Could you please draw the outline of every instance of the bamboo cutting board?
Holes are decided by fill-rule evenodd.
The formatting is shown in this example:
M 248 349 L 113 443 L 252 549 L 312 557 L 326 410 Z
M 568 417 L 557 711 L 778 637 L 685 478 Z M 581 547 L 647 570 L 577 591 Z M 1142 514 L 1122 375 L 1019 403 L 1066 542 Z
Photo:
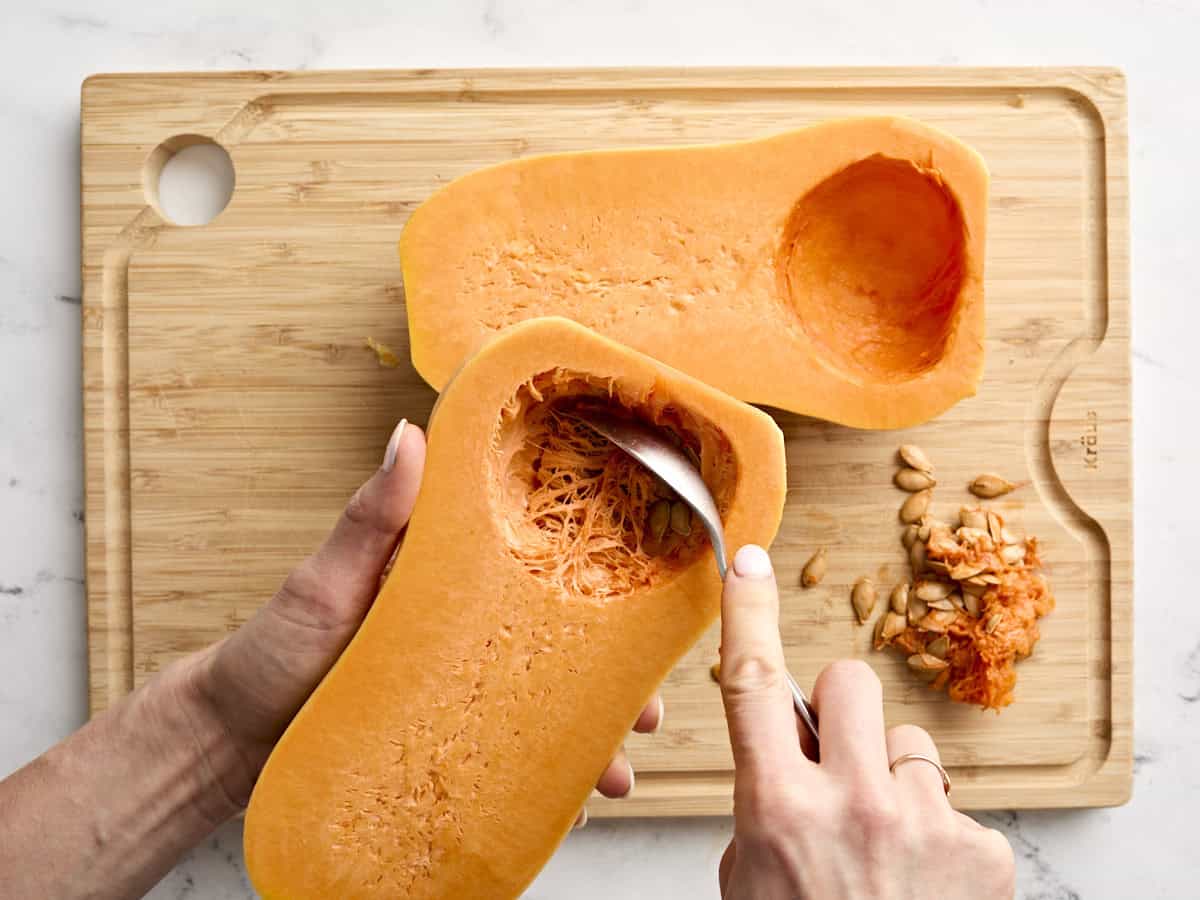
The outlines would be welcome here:
M 920 723 L 934 734 L 955 780 L 954 802 L 966 808 L 1104 805 L 1125 801 L 1132 777 L 1132 580 L 1126 123 L 1124 79 L 1110 70 L 729 70 L 276 73 L 97 76 L 82 91 L 82 188 L 88 605 L 92 710 L 101 710 L 170 661 L 237 628 L 271 595 L 289 568 L 322 537 L 353 488 L 376 467 L 389 431 L 401 415 L 424 425 L 435 396 L 410 368 L 396 240 L 410 211 L 437 187 L 478 167 L 529 153 L 750 139 L 848 114 L 906 114 L 951 131 L 983 153 L 992 173 L 987 268 L 987 365 L 981 392 L 932 423 L 897 434 L 856 431 L 789 414 L 776 414 L 787 440 L 790 495 L 775 548 L 789 664 L 805 685 L 834 657 L 866 657 L 884 681 L 888 720 Z M 947 517 L 969 498 L 962 486 L 982 469 L 1033 483 L 995 504 L 1013 523 L 1040 537 L 1058 603 L 1033 658 L 1020 665 L 1017 702 L 999 715 L 955 705 L 911 680 L 900 657 L 870 652 L 870 630 L 853 624 L 848 585 L 866 573 L 886 588 L 907 575 L 895 512 L 901 497 L 890 484 L 895 448 L 903 439 L 920 443 L 939 465 L 936 510 Z M 631 800 L 593 803 L 600 815 L 692 815 L 730 811 L 731 762 L 718 692 L 708 673 L 718 642 L 713 632 L 680 664 L 665 687 L 668 714 L 662 734 L 630 740 L 639 786 Z M 157 211 L 153 184 L 163 163 L 180 145 L 213 138 L 231 153 L 238 183 L 229 207 L 208 226 L 171 226 Z M 830 573 L 816 590 L 799 590 L 799 568 L 817 545 L 829 546 Z M 404 362 L 384 369 L 364 344 L 368 336 L 392 346 Z

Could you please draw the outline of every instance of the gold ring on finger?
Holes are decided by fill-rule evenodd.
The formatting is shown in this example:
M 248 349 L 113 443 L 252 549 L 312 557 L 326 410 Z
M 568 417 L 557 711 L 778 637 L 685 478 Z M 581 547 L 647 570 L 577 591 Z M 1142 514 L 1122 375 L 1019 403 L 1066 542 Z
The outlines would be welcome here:
M 900 756 L 890 763 L 889 770 L 894 774 L 898 766 L 911 761 L 917 761 L 927 763 L 935 767 L 940 775 L 945 794 L 948 796 L 951 790 L 951 782 L 947 772 L 944 768 L 937 760 L 925 755 L 914 753 L 908 753 Z

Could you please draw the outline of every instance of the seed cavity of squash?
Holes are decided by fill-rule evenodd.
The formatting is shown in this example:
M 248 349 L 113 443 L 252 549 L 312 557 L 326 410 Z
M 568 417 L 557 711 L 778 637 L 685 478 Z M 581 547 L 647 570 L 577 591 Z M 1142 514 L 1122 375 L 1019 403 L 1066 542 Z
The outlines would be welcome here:
M 587 410 L 636 419 L 664 431 L 677 445 L 706 460 L 708 484 L 720 513 L 728 509 L 739 471 L 728 441 L 718 429 L 693 413 L 672 404 L 664 394 L 646 389 L 636 393 L 623 387 L 622 380 L 557 369 L 542 373 L 520 387 L 501 411 L 491 439 L 490 468 L 493 473 L 492 505 L 503 522 L 507 547 L 532 576 L 551 585 L 565 597 L 602 601 L 646 587 L 700 559 L 708 551 L 706 534 L 692 525 L 691 511 L 661 480 L 586 424 Z

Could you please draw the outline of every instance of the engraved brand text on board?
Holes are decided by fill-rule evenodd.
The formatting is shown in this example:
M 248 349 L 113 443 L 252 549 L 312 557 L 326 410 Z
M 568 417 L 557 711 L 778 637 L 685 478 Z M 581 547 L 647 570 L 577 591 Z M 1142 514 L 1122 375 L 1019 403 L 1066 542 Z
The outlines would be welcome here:
M 1098 442 L 1098 413 L 1094 410 L 1088 410 L 1086 417 L 1086 423 L 1084 432 L 1081 436 L 1080 441 L 1083 451 L 1083 461 L 1086 469 L 1099 469 Z

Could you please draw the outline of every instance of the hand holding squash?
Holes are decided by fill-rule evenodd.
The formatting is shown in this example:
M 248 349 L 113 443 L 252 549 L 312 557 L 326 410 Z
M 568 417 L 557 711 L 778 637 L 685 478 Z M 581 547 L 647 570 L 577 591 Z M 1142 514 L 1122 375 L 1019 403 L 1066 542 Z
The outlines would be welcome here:
M 425 439 L 421 429 L 402 420 L 391 435 L 380 469 L 354 494 L 324 544 L 290 573 L 279 590 L 251 621 L 204 654 L 192 671 L 196 687 L 231 737 L 247 769 L 234 794 L 244 794 L 246 784 L 252 785 L 274 745 L 290 721 L 353 637 L 375 598 L 381 578 L 399 542 L 414 505 L 425 461 Z M 597 788 L 608 797 L 622 797 L 633 787 L 633 772 L 621 753 L 600 777 Z M 661 719 L 661 700 L 655 696 L 639 718 L 634 729 L 645 732 L 656 731 Z M 243 807 L 249 796 L 233 796 Z

